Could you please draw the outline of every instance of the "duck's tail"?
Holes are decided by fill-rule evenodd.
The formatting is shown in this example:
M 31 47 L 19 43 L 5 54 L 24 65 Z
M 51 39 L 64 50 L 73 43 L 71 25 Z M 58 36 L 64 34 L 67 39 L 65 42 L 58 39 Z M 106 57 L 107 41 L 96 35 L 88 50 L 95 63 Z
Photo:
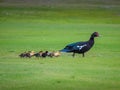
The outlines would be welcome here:
M 70 50 L 66 49 L 63 49 L 58 51 L 62 52 L 72 52 Z

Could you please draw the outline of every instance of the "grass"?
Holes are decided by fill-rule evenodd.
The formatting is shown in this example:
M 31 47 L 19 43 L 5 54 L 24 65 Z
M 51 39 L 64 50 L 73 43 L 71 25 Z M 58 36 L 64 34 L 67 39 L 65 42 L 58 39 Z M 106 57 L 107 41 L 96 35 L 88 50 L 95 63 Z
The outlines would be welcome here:
M 0 9 L 0 68 L 0 90 L 59 90 L 97 90 L 95 89 L 102 90 L 120 90 L 120 71 L 119 67 L 120 67 L 119 63 L 120 55 L 120 37 L 119 39 L 120 33 L 120 25 L 119 9 L 114 10 L 110 9 L 105 10 L 100 8 L 91 9 L 91 10 L 87 9 L 83 9 L 57 8 L 37 7 L 31 7 L 33 8 L 25 7 L 3 7 L 3 5 Z M 22 59 L 17 56 L 22 52 L 30 50 L 38 51 L 41 50 L 49 50 L 49 51 L 62 49 L 65 45 L 72 42 L 88 40 L 92 32 L 96 31 L 100 33 L 101 37 L 95 39 L 95 44 L 93 48 L 88 52 L 87 51 L 86 55 L 83 59 L 81 55 L 76 55 L 76 57 L 72 58 L 71 54 L 62 53 L 61 57 L 55 58 L 37 59 L 34 57 L 30 59 L 26 58 L 27 59 Z
M 51 7 L 28 7 L 30 8 L 26 7 L 12 7 L 14 6 L 5 7 L 1 6 L 0 11 L 1 11 L 0 14 L 1 18 L 0 18 L 2 22 L 6 21 L 27 22 L 38 22 L 45 23 L 43 22 L 52 23 L 93 23 L 91 24 L 95 23 L 95 24 L 97 23 L 116 24 L 120 23 L 120 19 L 119 10 L 120 12 L 119 8 L 88 8 L 86 9 L 82 8 L 84 9 L 76 8 L 67 8 Z

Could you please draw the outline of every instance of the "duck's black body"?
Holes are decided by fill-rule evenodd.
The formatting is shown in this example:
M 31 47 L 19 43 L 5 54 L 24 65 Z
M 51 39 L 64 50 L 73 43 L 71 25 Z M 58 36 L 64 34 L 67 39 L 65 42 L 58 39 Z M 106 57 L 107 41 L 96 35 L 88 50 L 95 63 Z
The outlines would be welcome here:
M 73 52 L 73 56 L 75 56 L 75 53 L 78 53 L 83 55 L 84 58 L 84 53 L 91 49 L 94 44 L 94 37 L 98 37 L 100 35 L 96 32 L 94 32 L 91 36 L 89 40 L 84 42 L 78 42 L 67 45 L 64 49 L 60 50 L 62 52 Z

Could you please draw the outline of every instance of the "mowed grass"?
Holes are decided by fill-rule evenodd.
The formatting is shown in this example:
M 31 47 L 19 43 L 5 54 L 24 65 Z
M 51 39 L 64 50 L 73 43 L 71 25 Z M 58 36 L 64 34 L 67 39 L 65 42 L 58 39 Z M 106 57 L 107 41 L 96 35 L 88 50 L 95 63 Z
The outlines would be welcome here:
M 87 9 L 77 10 L 65 9 L 33 8 L 35 9 L 27 8 L 18 8 L 20 7 L 15 8 L 1 7 L 0 26 L 0 90 L 68 90 L 97 90 L 119 90 L 120 88 L 120 46 L 120 23 L 120 19 L 117 13 L 119 13 L 119 10 L 114 11 L 101 9 L 96 9 L 91 12 Z M 56 50 L 56 51 L 62 49 L 67 44 L 78 41 L 84 41 L 88 40 L 90 36 L 94 31 L 100 32 L 101 37 L 95 39 L 95 45 L 90 51 L 86 53 L 85 58 L 80 55 L 76 55 L 74 59 L 71 54 L 63 53 L 59 58 L 52 58 L 38 59 L 34 57 L 28 59 L 22 59 L 18 57 L 19 53 L 26 51 L 33 50 L 37 52 L 41 50 L 47 50 L 51 51 Z
M 52 23 L 75 23 L 73 24 L 80 23 L 85 23 L 92 24 L 90 23 L 98 24 L 96 23 L 101 24 L 105 23 L 108 24 L 116 24 L 120 23 L 120 15 L 119 11 L 120 11 L 119 7 L 113 7 L 108 5 L 108 7 L 106 4 L 106 8 L 104 5 L 100 7 L 91 7 L 89 6 L 81 8 L 77 7 L 72 8 L 72 7 L 54 7 L 50 6 L 46 7 L 35 7 L 15 6 L 10 6 L 8 7 L 4 6 L 0 6 L 0 20 L 3 22 L 9 21 L 14 22 L 14 21 L 19 22 L 40 22 L 45 23 L 43 22 Z

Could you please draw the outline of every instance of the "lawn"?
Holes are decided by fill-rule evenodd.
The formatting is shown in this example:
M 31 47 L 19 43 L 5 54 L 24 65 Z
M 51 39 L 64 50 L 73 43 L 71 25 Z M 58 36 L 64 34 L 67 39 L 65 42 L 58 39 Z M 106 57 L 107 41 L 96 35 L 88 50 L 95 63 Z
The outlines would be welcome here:
M 22 7 L 4 6 L 0 6 L 0 90 L 68 90 L 119 90 L 120 88 L 120 47 L 120 23 L 119 8 L 104 9 L 102 8 L 78 8 L 55 7 L 51 8 L 47 7 Z M 46 50 L 51 51 L 55 50 L 56 51 L 62 49 L 67 44 L 74 42 L 80 41 L 84 41 L 88 40 L 90 36 L 94 31 L 99 32 L 101 36 L 95 39 L 95 45 L 90 51 L 86 53 L 84 58 L 78 54 L 73 58 L 70 53 L 62 53 L 60 57 L 56 58 L 40 58 L 38 59 L 34 57 L 30 58 L 19 58 L 18 55 L 22 52 L 26 51 L 33 50 L 37 52 L 41 50 L 45 51 Z

